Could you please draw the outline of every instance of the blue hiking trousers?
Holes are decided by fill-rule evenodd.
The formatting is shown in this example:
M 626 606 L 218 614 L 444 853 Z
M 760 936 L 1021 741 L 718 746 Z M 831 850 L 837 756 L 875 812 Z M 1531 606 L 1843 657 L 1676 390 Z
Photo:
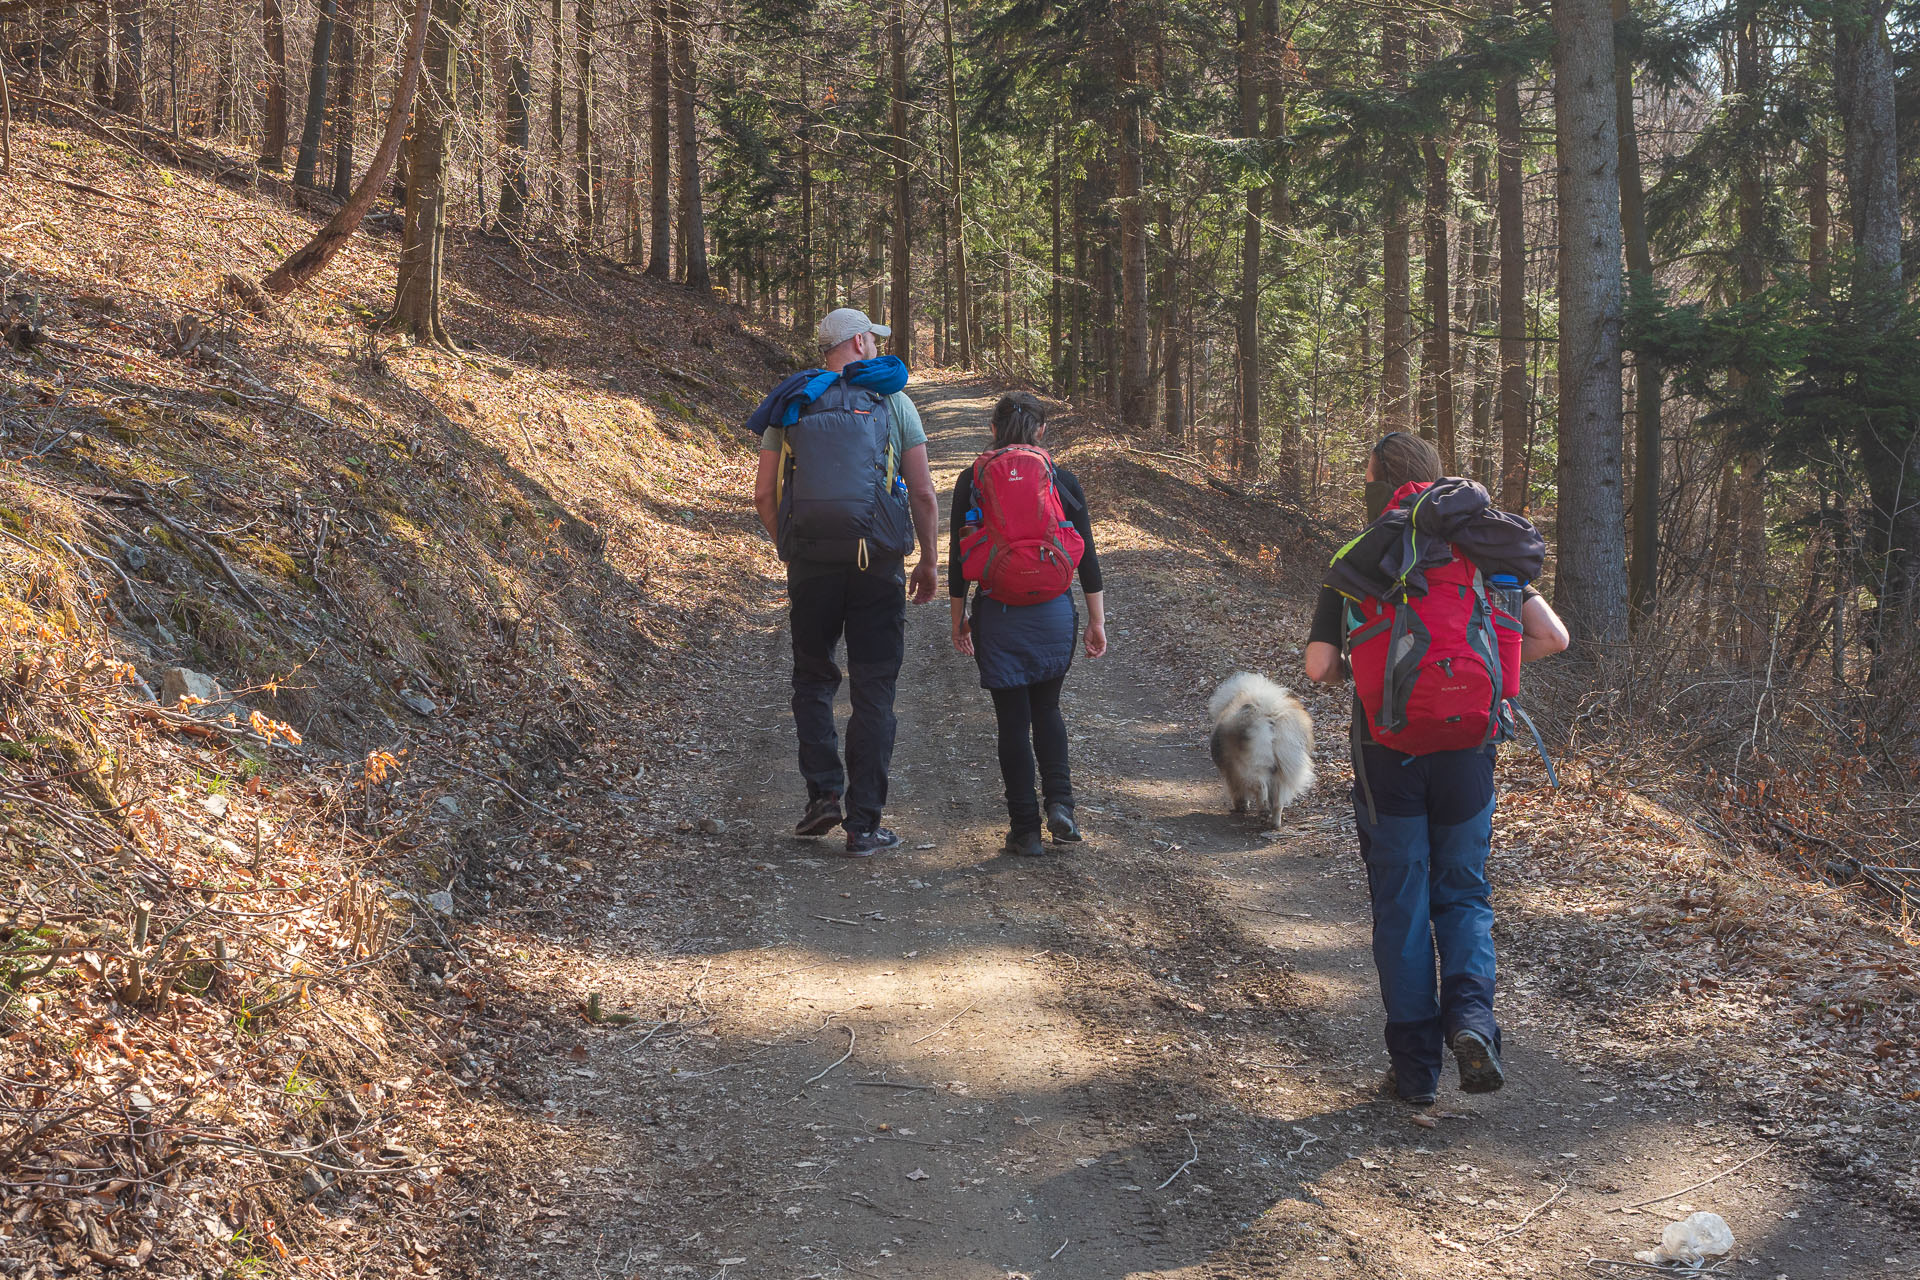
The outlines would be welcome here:
M 1361 853 L 1367 869 L 1373 920 L 1373 949 L 1386 1016 L 1385 1039 L 1401 1095 L 1434 1091 L 1441 1075 L 1443 1046 L 1458 1029 L 1474 1029 L 1499 1049 L 1499 1030 L 1494 1018 L 1495 956 L 1491 932 L 1493 919 L 1487 870 L 1493 805 L 1493 748 L 1410 755 L 1364 743 L 1355 762 L 1372 792 L 1373 815 L 1357 782 L 1353 796 Z

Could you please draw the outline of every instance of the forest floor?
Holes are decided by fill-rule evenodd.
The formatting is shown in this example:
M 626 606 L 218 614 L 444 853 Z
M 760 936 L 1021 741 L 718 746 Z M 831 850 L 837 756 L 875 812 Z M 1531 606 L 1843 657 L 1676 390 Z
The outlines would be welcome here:
M 224 272 L 264 270 L 315 223 L 233 166 L 174 163 L 175 142 L 106 116 L 19 125 L 0 258 L 13 350 L 0 352 L 0 606 L 6 614 L 1 935 L 17 967 L 53 919 L 79 960 L 0 994 L 0 1276 L 138 1269 L 165 1276 L 964 1277 L 1562 1275 L 1632 1255 L 1692 1208 L 1722 1213 L 1740 1240 L 1727 1275 L 1920 1275 L 1920 979 L 1909 932 L 1714 837 L 1699 764 L 1617 736 L 1567 754 L 1557 792 L 1523 751 L 1503 759 L 1494 869 L 1511 1087 L 1416 1113 L 1385 1099 L 1364 887 L 1345 806 L 1344 694 L 1302 691 L 1321 726 L 1321 783 L 1275 839 L 1228 815 L 1204 748 L 1206 693 L 1238 667 L 1292 680 L 1318 570 L 1338 535 L 1269 495 L 1242 496 L 1196 463 L 1063 408 L 1054 434 L 1095 501 L 1114 652 L 1077 666 L 1066 688 L 1086 844 L 1042 861 L 1006 860 L 989 702 L 948 642 L 944 601 L 911 610 L 890 819 L 908 845 L 866 863 L 787 836 L 797 813 L 782 578 L 750 508 L 752 461 L 735 424 L 791 357 L 742 311 L 591 257 L 470 235 L 449 238 L 448 311 L 461 354 L 402 347 L 379 335 L 396 237 L 371 227 L 320 283 L 263 319 L 223 297 Z M 97 675 L 105 653 L 153 686 L 176 664 L 213 674 L 246 699 L 225 726 L 47 669 Z M 995 387 L 936 374 L 916 381 L 943 487 L 978 446 Z M 224 977 L 123 999 L 134 891 L 190 945 L 172 963 Z M 41 729 L 61 725 L 113 756 L 88 821 Z M 1537 673 L 1551 738 L 1570 737 L 1584 674 L 1570 655 Z M 304 748 L 246 738 L 249 707 L 297 725 Z
M 528 1203 L 502 1222 L 485 1270 L 495 1276 L 973 1277 L 1558 1275 L 1654 1246 L 1664 1225 L 1697 1209 L 1721 1213 L 1738 1238 L 1733 1274 L 1803 1277 L 1920 1275 L 1920 1247 L 1884 1197 L 1825 1177 L 1769 1110 L 1696 1027 L 1665 1049 L 1622 1023 L 1634 1004 L 1684 1020 L 1663 972 L 1644 1000 L 1602 959 L 1580 955 L 1590 897 L 1625 889 L 1625 873 L 1583 875 L 1553 852 L 1623 821 L 1578 784 L 1564 824 L 1524 756 L 1507 760 L 1495 861 L 1511 1086 L 1490 1098 L 1445 1092 L 1429 1113 L 1385 1099 L 1364 882 L 1344 797 L 1342 695 L 1313 693 L 1324 781 L 1275 839 L 1228 813 L 1204 746 L 1203 705 L 1211 683 L 1243 660 L 1292 671 L 1318 554 L 1298 558 L 1282 521 L 1212 535 L 1221 496 L 1144 465 L 1141 454 L 1092 439 L 1066 453 L 1094 497 L 1114 650 L 1076 665 L 1065 696 L 1086 844 L 1040 861 L 1006 858 L 990 709 L 971 664 L 949 648 L 944 600 L 911 610 L 889 820 L 907 840 L 897 853 L 857 862 L 788 835 L 804 792 L 792 760 L 781 583 L 771 570 L 683 678 L 696 690 L 665 761 L 630 769 L 613 737 L 596 746 L 598 773 L 630 780 L 569 810 L 592 831 L 631 829 L 631 791 L 669 799 L 664 811 L 594 862 L 599 892 L 574 887 L 564 903 L 518 893 L 474 929 L 520 999 L 562 1010 L 594 991 L 634 1022 L 520 1040 L 518 1083 L 571 1158 L 518 1174 Z M 941 488 L 978 448 L 993 390 L 977 381 L 944 381 L 919 393 Z M 1777 1068 L 1788 1028 L 1757 1016 L 1729 1037 Z M 1651 949 L 1625 956 L 1634 978 L 1666 963 Z

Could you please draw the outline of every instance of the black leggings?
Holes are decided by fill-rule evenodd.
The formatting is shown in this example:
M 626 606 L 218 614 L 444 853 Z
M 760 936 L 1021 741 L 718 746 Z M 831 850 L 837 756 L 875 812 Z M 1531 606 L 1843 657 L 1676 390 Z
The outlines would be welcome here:
M 1012 828 L 1016 832 L 1040 830 L 1041 812 L 1034 786 L 1036 759 L 1046 805 L 1073 805 L 1068 758 L 1067 730 L 1059 707 L 1064 676 L 1031 685 L 991 690 L 998 726 L 998 755 Z

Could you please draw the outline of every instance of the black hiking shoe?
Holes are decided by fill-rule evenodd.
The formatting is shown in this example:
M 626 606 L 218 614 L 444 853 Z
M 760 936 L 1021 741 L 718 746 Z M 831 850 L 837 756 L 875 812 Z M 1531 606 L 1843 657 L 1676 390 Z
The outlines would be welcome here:
M 849 831 L 846 838 L 845 852 L 847 857 L 868 857 L 878 852 L 899 846 L 902 842 L 901 837 L 886 827 L 879 827 L 869 831 Z
M 1491 1043 L 1478 1032 L 1464 1028 L 1455 1032 L 1450 1042 L 1459 1070 L 1459 1082 L 1462 1092 L 1470 1094 L 1485 1094 L 1498 1091 L 1505 1083 L 1504 1072 L 1496 1051 Z
M 1433 1105 L 1437 1100 L 1437 1093 L 1432 1089 L 1410 1093 L 1405 1093 L 1400 1090 L 1396 1071 L 1389 1067 L 1382 1081 L 1381 1091 L 1383 1095 L 1392 1096 L 1401 1102 L 1414 1107 L 1424 1107 Z
M 1035 857 L 1045 856 L 1047 851 L 1039 830 L 1010 831 L 1003 846 L 1003 852 L 1012 856 Z
M 810 800 L 803 816 L 794 830 L 797 837 L 818 837 L 828 833 L 843 822 L 840 793 L 826 792 Z
M 1047 828 L 1056 843 L 1078 843 L 1084 839 L 1074 820 L 1072 807 L 1065 804 L 1049 805 L 1047 812 Z

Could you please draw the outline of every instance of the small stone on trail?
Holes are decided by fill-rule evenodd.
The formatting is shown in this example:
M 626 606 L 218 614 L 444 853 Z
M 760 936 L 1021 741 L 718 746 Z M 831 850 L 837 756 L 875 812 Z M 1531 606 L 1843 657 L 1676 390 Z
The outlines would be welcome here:
M 694 825 L 690 820 L 682 819 L 677 823 L 676 828 L 679 832 L 689 832 L 694 830 Z
M 436 911 L 444 915 L 452 915 L 454 908 L 454 901 L 450 892 L 446 890 L 439 890 L 427 895 L 425 899 L 426 903 Z
M 710 817 L 701 817 L 697 824 L 698 830 L 704 834 L 724 834 L 726 829 L 723 821 Z
M 439 712 L 438 704 L 428 697 L 411 690 L 401 690 L 398 696 L 410 709 L 423 716 L 432 716 Z
M 449 815 L 458 815 L 460 808 L 459 800 L 453 795 L 443 795 L 435 801 L 435 806 Z
M 914 848 L 921 851 L 933 849 L 937 847 L 937 842 L 931 841 L 920 842 L 915 844 Z
M 216 818 L 225 818 L 230 802 L 227 796 L 220 794 L 213 794 L 200 798 L 199 802 L 202 808 Z
M 1429 1115 L 1417 1113 L 1410 1117 L 1415 1125 L 1423 1128 L 1432 1129 L 1437 1127 L 1437 1121 Z
M 930 1175 L 926 1173 L 923 1168 L 917 1168 L 906 1175 L 907 1179 L 916 1181 L 929 1179 Z

